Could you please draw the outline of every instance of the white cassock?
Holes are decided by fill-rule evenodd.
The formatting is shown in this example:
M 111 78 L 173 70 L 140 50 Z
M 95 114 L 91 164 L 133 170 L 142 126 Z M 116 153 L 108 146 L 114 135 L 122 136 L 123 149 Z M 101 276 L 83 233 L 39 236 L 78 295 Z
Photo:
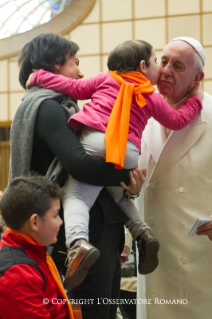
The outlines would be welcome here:
M 212 319 L 212 243 L 207 236 L 189 237 L 188 233 L 198 217 L 207 217 L 212 215 L 212 96 L 205 93 L 203 101 L 203 111 L 197 115 L 193 122 L 180 131 L 172 132 L 167 140 L 162 126 L 153 119 L 150 119 L 142 138 L 142 154 L 139 161 L 139 166 L 146 166 L 148 175 L 145 189 L 142 194 L 136 201 L 136 205 L 146 221 L 150 226 L 155 236 L 159 241 L 160 245 L 159 256 L 159 266 L 153 273 L 146 276 L 138 275 L 138 288 L 137 298 L 139 303 L 137 319 Z M 149 299 L 150 304 L 144 305 L 145 299 Z

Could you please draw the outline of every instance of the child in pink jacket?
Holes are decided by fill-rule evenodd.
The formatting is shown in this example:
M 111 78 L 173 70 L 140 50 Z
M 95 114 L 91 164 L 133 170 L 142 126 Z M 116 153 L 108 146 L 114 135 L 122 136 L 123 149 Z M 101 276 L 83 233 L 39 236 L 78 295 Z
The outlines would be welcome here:
M 39 85 L 45 88 L 49 88 L 80 100 L 91 99 L 91 101 L 85 104 L 82 110 L 72 116 L 68 121 L 69 125 L 81 131 L 81 142 L 89 154 L 102 157 L 105 161 L 114 163 L 117 168 L 123 168 L 131 169 L 136 167 L 141 148 L 141 141 L 142 133 L 150 117 L 153 117 L 163 126 L 171 130 L 180 130 L 190 123 L 201 109 L 202 105 L 200 98 L 194 94 L 177 110 L 169 106 L 160 94 L 155 94 L 153 86 L 158 82 L 160 69 L 157 63 L 156 54 L 151 45 L 144 41 L 137 40 L 135 41 L 126 41 L 109 54 L 108 65 L 110 72 L 106 73 L 100 73 L 96 76 L 85 80 L 76 80 L 42 70 L 34 72 L 30 81 L 30 85 Z M 89 268 L 98 257 L 95 246 L 90 249 L 78 264 L 77 269 L 73 269 L 75 262 L 74 251 L 79 241 L 88 241 L 89 210 L 95 201 L 102 187 L 87 185 L 75 180 L 70 176 L 66 186 L 66 195 L 63 202 L 66 233 L 66 242 L 68 249 L 68 267 L 64 286 L 70 289 L 74 287 L 79 280 L 83 281 Z M 128 197 L 124 193 L 122 187 L 109 187 L 109 191 L 122 209 L 129 218 L 126 224 L 133 237 L 137 242 L 139 254 L 139 264 L 138 269 L 141 274 L 148 274 L 155 270 L 158 265 L 158 257 L 159 243 L 150 231 L 150 227 L 140 218 L 139 213 Z M 201 93 L 198 89 L 194 90 L 200 95 Z

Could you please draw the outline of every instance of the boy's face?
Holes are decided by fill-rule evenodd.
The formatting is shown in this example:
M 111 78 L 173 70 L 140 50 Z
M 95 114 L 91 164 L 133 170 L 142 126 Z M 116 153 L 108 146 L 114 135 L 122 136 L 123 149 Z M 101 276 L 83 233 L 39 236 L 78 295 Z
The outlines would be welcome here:
M 37 217 L 37 231 L 35 235 L 33 233 L 33 235 L 38 242 L 42 245 L 48 246 L 56 242 L 57 241 L 57 237 L 60 227 L 63 223 L 60 217 L 59 216 L 60 204 L 60 200 L 58 199 L 52 199 L 51 206 L 50 208 L 43 217 Z
M 75 55 L 71 57 L 68 56 L 66 60 L 65 64 L 61 65 L 63 66 L 57 64 L 53 67 L 55 67 L 55 73 L 60 74 L 67 77 L 74 79 L 80 79 L 84 77 L 84 76 L 81 72 L 79 68 L 79 60 Z
M 160 68 L 157 62 L 157 59 L 155 51 L 152 48 L 151 52 L 151 56 L 149 60 L 149 66 L 147 68 L 147 74 L 144 76 L 149 79 L 152 84 L 153 85 L 157 84 L 157 83 L 159 79 L 160 72 Z

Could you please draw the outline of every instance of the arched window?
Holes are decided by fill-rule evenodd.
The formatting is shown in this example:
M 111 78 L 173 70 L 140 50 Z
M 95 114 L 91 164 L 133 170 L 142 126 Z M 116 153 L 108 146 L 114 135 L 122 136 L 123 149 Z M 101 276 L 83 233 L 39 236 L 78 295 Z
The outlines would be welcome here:
M 0 55 L 0 59 L 11 56 L 17 55 L 26 43 L 36 36 L 42 33 L 49 33 L 47 32 L 64 35 L 75 27 L 88 15 L 96 0 L 0 0 L 0 42 L 1 48 Z
M 1 0 L 0 5 L 0 9 L 1 13 L 0 18 L 0 39 L 5 38 L 18 33 L 26 32 L 39 25 L 42 25 L 48 22 L 64 10 L 67 5 L 69 5 L 72 0 L 17 0 Z

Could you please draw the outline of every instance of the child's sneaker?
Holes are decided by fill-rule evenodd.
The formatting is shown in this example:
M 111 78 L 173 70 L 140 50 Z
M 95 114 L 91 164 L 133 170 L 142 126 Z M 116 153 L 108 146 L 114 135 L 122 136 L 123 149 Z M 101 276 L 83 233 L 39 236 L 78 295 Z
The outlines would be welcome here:
M 73 247 L 69 248 L 68 250 L 66 262 L 67 270 L 65 278 L 63 285 L 65 289 L 70 290 L 79 285 L 85 278 L 91 265 L 93 265 L 98 258 L 100 253 L 98 249 L 93 246 L 88 242 L 84 239 L 79 239 L 74 243 Z
M 150 230 L 146 230 L 146 231 L 137 237 L 137 243 L 139 255 L 139 259 L 138 268 L 140 274 L 145 275 L 150 273 L 154 271 L 157 267 L 159 263 L 158 257 L 159 243 L 158 241 L 151 232 Z

